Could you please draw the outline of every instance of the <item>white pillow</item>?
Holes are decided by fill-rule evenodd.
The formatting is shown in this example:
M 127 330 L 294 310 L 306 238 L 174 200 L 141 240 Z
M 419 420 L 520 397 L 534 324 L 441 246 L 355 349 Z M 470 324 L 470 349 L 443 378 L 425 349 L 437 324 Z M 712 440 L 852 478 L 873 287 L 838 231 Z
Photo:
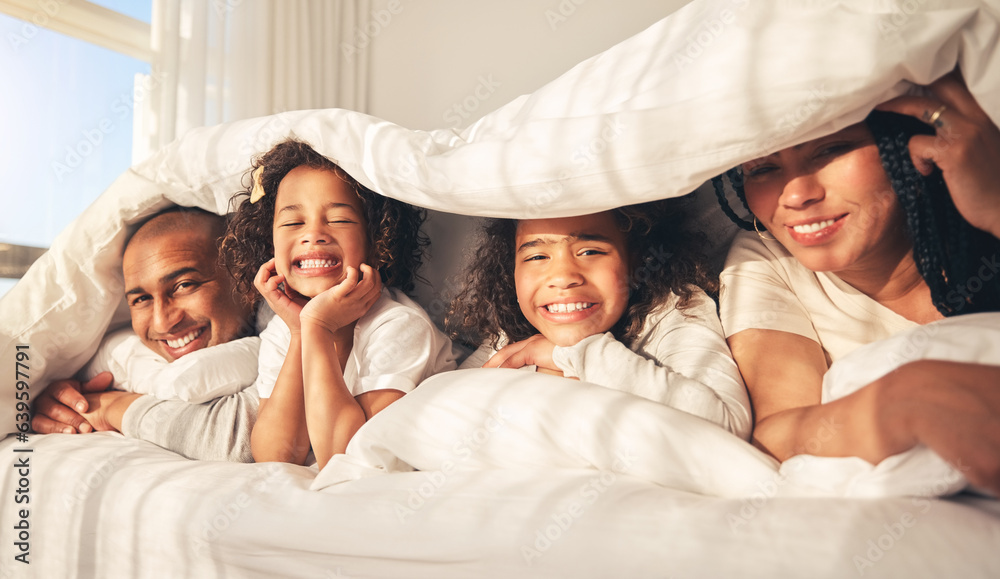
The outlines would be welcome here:
M 701 418 L 649 400 L 604 387 L 550 375 L 515 370 L 477 368 L 437 374 L 375 416 L 356 433 L 344 455 L 334 456 L 311 487 L 317 489 L 364 476 L 417 469 L 448 473 L 455 469 L 524 468 L 586 468 L 635 476 L 673 488 L 720 496 L 741 496 L 755 489 L 758 481 L 773 478 L 778 462 L 719 426 Z
M 523 468 L 587 468 L 635 476 L 672 488 L 717 496 L 744 497 L 805 496 L 937 496 L 955 493 L 967 485 L 963 475 L 922 445 L 873 465 L 859 458 L 836 458 L 799 455 L 779 465 L 776 460 L 713 424 L 678 410 L 618 391 L 548 375 L 510 370 L 470 369 L 436 375 L 381 412 L 358 431 L 344 455 L 337 455 L 321 472 L 311 488 L 319 489 L 361 477 L 417 469 L 447 473 L 454 469 Z M 922 358 L 1000 364 L 1000 314 L 977 314 L 943 320 L 864 347 L 837 361 L 825 377 L 823 402 L 845 396 L 906 362 Z M 819 442 L 837 434 L 835 424 L 826 433 L 818 432 Z
M 74 374 L 93 354 L 108 325 L 128 321 L 122 304 L 121 253 L 128 226 L 173 203 L 226 213 L 231 194 L 238 190 L 251 156 L 290 136 L 306 140 L 366 185 L 388 196 L 439 210 L 476 215 L 549 216 L 577 214 L 690 192 L 711 176 L 752 157 L 828 133 L 861 119 L 875 104 L 907 89 L 903 79 L 926 84 L 960 64 L 970 88 L 996 123 L 1000 118 L 1000 67 L 996 8 L 970 1 L 925 0 L 919 13 L 899 19 L 894 4 L 859 1 L 837 3 L 787 2 L 778 11 L 769 3 L 698 0 L 630 39 L 586 61 L 545 86 L 489 114 L 459 134 L 452 130 L 414 131 L 366 115 L 344 110 L 298 111 L 192 131 L 119 178 L 83 215 L 72 223 L 0 303 L 0 372 L 15 377 L 18 348 L 29 355 L 28 383 L 32 398 L 51 381 Z M 0 429 L 15 430 L 15 380 L 0 383 Z M 581 162 L 580 147 L 604 151 Z
M 142 394 L 149 394 L 164 400 L 175 399 L 196 404 L 237 393 L 254 384 L 257 377 L 258 357 L 261 339 L 253 335 L 194 351 L 170 363 L 144 345 L 131 328 L 124 328 L 105 335 L 95 357 L 81 370 L 81 380 L 88 380 L 105 371 L 113 373 L 115 389 Z

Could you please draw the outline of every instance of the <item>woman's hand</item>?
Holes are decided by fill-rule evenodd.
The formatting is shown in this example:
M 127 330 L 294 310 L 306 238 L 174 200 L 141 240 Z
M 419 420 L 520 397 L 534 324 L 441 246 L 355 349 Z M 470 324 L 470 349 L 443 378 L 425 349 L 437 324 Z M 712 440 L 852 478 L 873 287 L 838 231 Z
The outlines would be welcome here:
M 308 301 L 305 297 L 299 294 L 287 286 L 279 287 L 285 280 L 283 276 L 277 273 L 275 266 L 275 262 L 273 258 L 261 266 L 254 280 L 254 285 L 271 308 L 285 323 L 292 332 L 298 332 L 300 328 L 300 313 Z
M 922 174 L 927 175 L 936 167 L 940 168 L 959 212 L 973 226 L 1000 237 L 1000 130 L 978 104 L 957 72 L 953 72 L 929 85 L 930 97 L 902 96 L 879 105 L 877 109 L 913 116 L 933 126 L 937 135 L 918 135 L 911 138 L 909 146 L 914 164 Z
M 932 360 L 922 360 L 906 364 L 878 381 L 890 382 L 889 397 L 882 409 L 884 419 L 891 422 L 894 417 L 885 415 L 898 413 L 906 417 L 899 432 L 898 452 L 922 442 L 963 473 L 970 483 L 1000 495 L 1000 366 Z
M 359 270 L 347 265 L 345 279 L 337 285 L 318 294 L 301 309 L 300 319 L 302 324 L 313 324 L 329 331 L 334 332 L 356 321 L 368 311 L 381 294 L 382 284 L 379 273 L 366 264 L 361 264 Z
M 482 366 L 486 368 L 520 368 L 525 366 L 536 365 L 539 372 L 562 376 L 563 372 L 556 366 L 552 358 L 555 344 L 539 333 L 527 339 L 509 344 L 498 351 Z

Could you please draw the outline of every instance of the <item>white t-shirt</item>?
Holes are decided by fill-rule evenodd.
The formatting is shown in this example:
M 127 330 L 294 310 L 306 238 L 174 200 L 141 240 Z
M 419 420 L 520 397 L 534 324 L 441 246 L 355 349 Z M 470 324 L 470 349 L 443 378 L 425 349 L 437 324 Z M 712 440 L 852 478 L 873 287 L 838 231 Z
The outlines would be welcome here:
M 723 336 L 714 301 L 698 289 L 689 308 L 682 311 L 674 307 L 676 297 L 649 315 L 640 334 L 629 349 L 609 332 L 590 336 L 571 346 L 554 348 L 553 361 L 565 376 L 640 396 L 678 409 L 716 423 L 744 439 L 749 438 L 752 424 L 749 400 L 743 381 Z M 463 368 L 480 367 L 496 352 L 487 342 L 462 363 Z
M 453 351 L 452 343 L 433 323 L 422 308 L 406 295 L 396 289 L 384 288 L 381 296 L 359 320 L 355 327 L 353 345 L 344 373 L 345 382 L 352 395 L 357 396 L 365 392 L 383 389 L 394 389 L 407 393 L 431 375 L 456 368 L 457 353 Z M 260 398 L 269 398 L 287 353 L 291 337 L 290 329 L 279 316 L 274 316 L 260 335 L 262 341 L 259 358 L 258 375 L 256 384 Z
M 814 272 L 806 268 L 777 241 L 762 240 L 755 232 L 743 232 L 735 238 L 720 278 L 721 284 L 720 300 L 721 320 L 727 337 L 747 329 L 779 330 L 803 336 L 819 343 L 826 353 L 829 364 L 861 346 L 883 339 L 904 330 L 915 328 L 918 324 L 899 315 L 851 286 L 833 274 L 826 272 Z
M 107 334 L 102 341 L 95 355 L 79 373 L 80 379 L 87 381 L 105 370 L 113 373 L 115 389 L 142 394 L 148 394 L 163 399 L 177 399 L 192 403 L 200 403 L 238 392 L 254 383 L 257 376 L 257 359 L 261 341 L 254 335 L 194 351 L 170 363 L 146 346 L 129 326 Z

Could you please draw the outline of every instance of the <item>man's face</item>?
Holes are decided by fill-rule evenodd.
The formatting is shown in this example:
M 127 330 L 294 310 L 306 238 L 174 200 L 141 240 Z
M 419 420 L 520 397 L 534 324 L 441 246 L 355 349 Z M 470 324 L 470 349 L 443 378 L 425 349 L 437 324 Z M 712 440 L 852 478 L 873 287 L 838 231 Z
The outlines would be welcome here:
M 194 227 L 133 239 L 123 255 L 123 273 L 133 329 L 146 346 L 170 362 L 191 352 L 233 340 L 246 332 L 251 309 L 234 295 L 228 274 L 217 266 L 216 242 L 210 231 Z

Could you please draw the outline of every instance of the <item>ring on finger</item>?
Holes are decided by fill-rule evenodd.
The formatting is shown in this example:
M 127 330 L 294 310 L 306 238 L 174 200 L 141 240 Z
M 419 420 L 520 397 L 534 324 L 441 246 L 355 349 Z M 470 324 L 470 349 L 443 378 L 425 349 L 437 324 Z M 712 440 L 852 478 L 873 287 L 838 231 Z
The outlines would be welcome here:
M 943 122 L 940 118 L 943 113 L 947 110 L 947 105 L 942 105 L 932 113 L 928 114 L 925 111 L 925 117 L 927 123 L 939 128 L 943 126 Z

